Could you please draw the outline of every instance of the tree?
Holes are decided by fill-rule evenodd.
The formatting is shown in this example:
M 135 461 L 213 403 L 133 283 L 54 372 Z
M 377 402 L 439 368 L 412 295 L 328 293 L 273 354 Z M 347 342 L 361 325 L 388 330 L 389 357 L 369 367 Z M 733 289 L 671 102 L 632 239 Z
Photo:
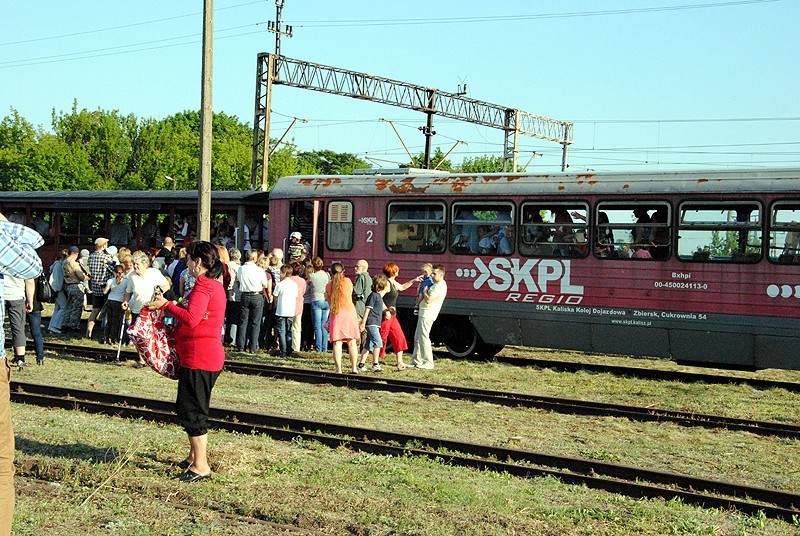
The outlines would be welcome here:
M 437 147 L 431 157 L 430 169 L 434 169 L 446 171 L 453 171 L 453 169 L 451 161 L 444 158 L 444 154 L 440 147 Z M 410 167 L 423 168 L 425 159 L 423 152 L 412 158 L 412 162 L 406 164 L 406 167 Z
M 299 153 L 298 158 L 305 162 L 319 173 L 329 175 L 348 175 L 352 174 L 354 170 L 369 168 L 369 164 L 355 155 L 350 153 L 339 153 L 329 150 L 322 150 L 318 151 L 304 152 Z
M 85 109 L 78 110 L 77 101 L 74 101 L 72 110 L 69 114 L 52 112 L 52 128 L 57 137 L 75 148 L 79 148 L 86 152 L 92 165 L 100 178 L 100 183 L 94 186 L 98 189 L 115 189 L 123 179 L 127 171 L 131 154 L 132 138 L 136 135 L 137 121 L 134 115 L 122 116 L 117 110 L 109 111 L 99 109 L 91 112 Z
M 273 187 L 278 178 L 285 176 L 295 175 L 316 174 L 320 173 L 320 170 L 312 165 L 308 160 L 299 158 L 295 153 L 293 146 L 285 145 L 279 148 L 270 156 L 268 172 L 268 190 Z
M 468 173 L 486 173 L 503 172 L 503 158 L 499 156 L 484 155 L 472 158 L 465 158 L 459 167 L 459 170 Z

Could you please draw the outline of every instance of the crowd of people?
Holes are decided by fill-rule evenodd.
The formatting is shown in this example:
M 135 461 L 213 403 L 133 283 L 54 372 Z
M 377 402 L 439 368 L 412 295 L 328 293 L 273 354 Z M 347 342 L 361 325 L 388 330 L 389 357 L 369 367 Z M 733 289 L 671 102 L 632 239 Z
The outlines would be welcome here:
M 446 293 L 443 268 L 423 263 L 420 275 L 401 283 L 397 264 L 390 261 L 383 266 L 380 275 L 370 276 L 368 261 L 359 259 L 350 275 L 340 262 L 326 266 L 322 259 L 309 257 L 309 247 L 299 232 L 293 232 L 285 252 L 279 248 L 267 252 L 252 248 L 243 251 L 212 242 L 224 267 L 222 279 L 226 297 L 222 343 L 233 350 L 255 354 L 266 353 L 285 358 L 295 356 L 301 351 L 332 352 L 335 371 L 342 372 L 342 353 L 346 349 L 350 359 L 348 372 L 382 371 L 382 362 L 389 344 L 395 353 L 397 369 L 432 368 L 429 333 Z M 73 246 L 62 251 L 50 267 L 50 284 L 56 295 L 54 311 L 47 328 L 52 334 L 75 333 L 113 345 L 128 344 L 127 329 L 135 322 L 143 307 L 162 296 L 169 301 L 185 299 L 197 283 L 188 266 L 186 252 L 190 243 L 179 246 L 167 235 L 160 246 L 132 251 L 125 247 L 115 247 L 105 237 L 96 238 L 92 253 Z M 421 343 L 424 348 L 407 363 L 404 356 L 409 347 L 397 316 L 396 302 L 398 294 L 413 288 L 417 291 L 415 314 L 419 314 L 415 349 Z M 84 328 L 81 321 L 84 310 L 91 311 Z

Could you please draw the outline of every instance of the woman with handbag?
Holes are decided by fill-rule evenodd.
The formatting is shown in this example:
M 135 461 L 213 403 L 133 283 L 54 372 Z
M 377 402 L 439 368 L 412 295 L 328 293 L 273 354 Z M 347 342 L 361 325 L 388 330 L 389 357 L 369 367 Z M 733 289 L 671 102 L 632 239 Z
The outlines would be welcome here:
M 207 458 L 207 433 L 211 391 L 224 365 L 225 356 L 220 335 L 224 321 L 227 293 L 218 279 L 224 273 L 224 267 L 216 247 L 209 242 L 198 241 L 188 244 L 186 259 L 189 272 L 196 280 L 194 287 L 182 303 L 169 302 L 162 297 L 154 298 L 147 306 L 150 310 L 163 309 L 175 318 L 174 336 L 180 361 L 176 407 L 179 420 L 189 438 L 189 455 L 180 465 L 186 469 L 180 476 L 182 482 L 193 482 L 210 477 L 212 473 Z
M 143 306 L 156 295 L 170 290 L 170 283 L 158 269 L 151 267 L 151 260 L 145 252 L 137 251 L 132 256 L 133 267 L 134 271 L 127 278 L 126 287 L 121 306 L 123 311 L 131 310 L 131 325 L 135 324 Z M 146 363 L 140 358 L 137 367 L 147 367 Z

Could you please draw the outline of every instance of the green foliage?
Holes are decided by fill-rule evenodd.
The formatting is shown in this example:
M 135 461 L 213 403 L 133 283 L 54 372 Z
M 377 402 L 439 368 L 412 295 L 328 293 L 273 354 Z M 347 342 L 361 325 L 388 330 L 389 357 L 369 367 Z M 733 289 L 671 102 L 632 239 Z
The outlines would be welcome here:
M 459 167 L 459 171 L 470 173 L 486 173 L 503 172 L 503 160 L 502 156 L 483 155 L 472 158 L 465 158 Z
M 431 156 L 430 161 L 430 169 L 434 169 L 444 171 L 453 171 L 453 167 L 451 161 L 445 158 L 444 154 L 440 147 L 437 147 Z M 408 167 L 424 168 L 424 153 L 421 153 L 413 158 L 412 162 L 405 165 Z
M 52 133 L 38 130 L 14 109 L 0 121 L 0 189 L 37 191 L 52 190 L 123 189 L 140 190 L 197 189 L 200 166 L 200 112 L 191 110 L 180 112 L 160 120 L 125 115 L 116 110 L 87 110 L 74 102 L 70 112 L 52 112 Z M 233 116 L 215 112 L 213 119 L 211 188 L 217 190 L 245 190 L 251 187 L 252 145 L 252 127 Z M 312 174 L 347 175 L 358 169 L 371 167 L 366 161 L 353 154 L 322 150 L 299 152 L 287 144 L 274 152 L 269 161 L 268 188 L 281 176 Z M 497 155 L 464 159 L 460 167 L 463 171 L 480 173 L 502 171 L 502 158 Z M 437 146 L 431 160 L 431 169 L 454 171 L 453 164 Z M 407 166 L 421 167 L 425 156 L 419 153 Z
M 320 151 L 302 152 L 298 154 L 298 158 L 302 161 L 310 165 L 318 173 L 330 175 L 347 175 L 352 174 L 354 170 L 369 168 L 370 166 L 367 162 L 350 153 L 338 153 L 328 150 L 322 150 Z
M 52 112 L 52 134 L 38 131 L 14 110 L 0 122 L 0 189 L 11 190 L 146 189 L 193 189 L 197 187 L 199 172 L 200 134 L 200 114 L 196 111 L 185 111 L 161 120 L 138 119 L 133 115 L 122 115 L 117 111 L 80 109 L 75 102 L 70 112 Z M 248 125 L 240 122 L 236 117 L 218 113 L 213 116 L 212 188 L 219 190 L 239 190 L 249 188 L 252 153 L 252 131 Z

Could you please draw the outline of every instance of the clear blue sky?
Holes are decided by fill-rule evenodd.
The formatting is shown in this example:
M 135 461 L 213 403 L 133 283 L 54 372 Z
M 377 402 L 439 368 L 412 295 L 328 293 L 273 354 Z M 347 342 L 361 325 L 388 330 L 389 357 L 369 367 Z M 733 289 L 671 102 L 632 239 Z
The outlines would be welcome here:
M 672 0 L 518 1 L 502 2 L 405 0 L 401 2 L 285 0 L 284 22 L 294 26 L 294 37 L 283 39 L 282 52 L 288 57 L 369 73 L 452 92 L 466 82 L 470 97 L 576 123 L 569 159 L 571 171 L 696 169 L 715 168 L 800 167 L 800 41 L 797 37 L 799 0 Z M 75 98 L 82 109 L 114 109 L 141 117 L 160 118 L 200 106 L 202 1 L 187 2 L 86 0 L 81 2 L 42 0 L 34 2 L 3 2 L 0 15 L 0 116 L 6 116 L 12 107 L 36 125 L 49 129 L 51 110 L 69 111 Z M 422 151 L 424 114 L 284 86 L 274 91 L 272 137 L 279 138 L 294 116 L 308 120 L 289 134 L 299 150 L 330 149 L 370 157 L 386 168 L 408 160 L 394 132 L 378 118 L 394 119 L 403 139 L 414 153 Z M 274 0 L 215 0 L 214 109 L 253 124 L 256 53 L 274 51 L 274 37 L 265 24 L 275 16 Z M 502 153 L 502 131 L 436 118 L 434 143 L 447 152 L 456 140 L 466 141 L 450 157 L 455 163 L 468 156 Z M 534 150 L 541 154 L 528 169 L 551 172 L 560 169 L 560 145 L 522 136 L 520 162 L 525 165 Z

